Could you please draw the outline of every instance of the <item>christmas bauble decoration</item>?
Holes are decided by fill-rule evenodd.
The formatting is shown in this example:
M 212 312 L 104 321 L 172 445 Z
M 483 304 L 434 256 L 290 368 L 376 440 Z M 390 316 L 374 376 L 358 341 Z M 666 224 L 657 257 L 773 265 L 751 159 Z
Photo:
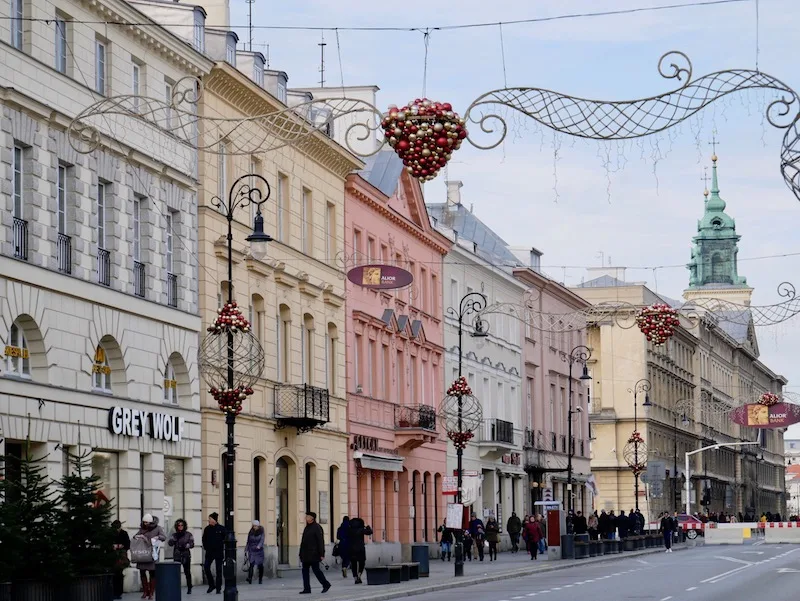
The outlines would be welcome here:
M 469 440 L 471 440 L 474 436 L 473 432 L 469 431 L 465 432 L 449 431 L 448 436 L 452 441 L 456 449 L 465 449 Z
M 680 324 L 678 311 L 666 304 L 660 303 L 656 303 L 640 310 L 636 317 L 636 322 L 639 328 L 645 336 L 647 340 L 655 345 L 662 345 L 673 335 L 675 330 Z
M 473 394 L 465 377 L 461 376 L 455 380 L 446 391 L 446 394 L 452 396 L 465 396 Z
M 464 119 L 454 112 L 450 104 L 433 101 L 426 98 L 417 98 L 401 108 L 390 106 L 381 123 L 387 141 L 399 156 L 409 173 L 422 182 L 434 179 L 441 168 L 445 166 L 450 159 L 453 151 L 458 149 L 468 134 Z
M 771 393 L 763 393 L 758 400 L 758 404 L 760 404 L 769 407 L 773 406 L 778 403 L 781 402 L 781 398 L 777 394 Z
M 254 393 L 253 389 L 248 387 L 239 387 L 231 389 L 219 389 L 211 387 L 208 391 L 218 403 L 219 409 L 225 413 L 231 413 L 237 416 L 242 410 L 242 406 L 243 402 L 246 398 Z
M 207 329 L 208 332 L 218 334 L 229 331 L 236 332 L 246 332 L 250 331 L 250 325 L 239 309 L 236 302 L 227 303 L 218 310 L 218 314 L 214 322 Z

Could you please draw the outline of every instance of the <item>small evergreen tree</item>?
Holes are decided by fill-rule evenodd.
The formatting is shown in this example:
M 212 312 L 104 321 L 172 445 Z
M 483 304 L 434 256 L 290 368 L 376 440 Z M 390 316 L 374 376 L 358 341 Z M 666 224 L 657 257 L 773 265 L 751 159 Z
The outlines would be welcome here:
M 115 533 L 111 525 L 112 502 L 98 502 L 98 493 L 101 489 L 99 476 L 92 474 L 88 452 L 80 455 L 69 454 L 73 472 L 61 478 L 61 506 L 58 519 L 67 555 L 70 575 L 74 577 L 111 572 L 118 556 L 112 549 Z
M 0 582 L 31 580 L 58 582 L 65 574 L 65 554 L 59 530 L 59 498 L 46 473 L 45 458 L 34 459 L 31 450 L 30 439 L 24 445 L 24 455 L 21 459 L 13 456 L 5 456 L 6 469 L 12 461 L 19 464 L 19 479 L 4 477 L 0 483 L 0 493 L 2 497 L 0 504 Z

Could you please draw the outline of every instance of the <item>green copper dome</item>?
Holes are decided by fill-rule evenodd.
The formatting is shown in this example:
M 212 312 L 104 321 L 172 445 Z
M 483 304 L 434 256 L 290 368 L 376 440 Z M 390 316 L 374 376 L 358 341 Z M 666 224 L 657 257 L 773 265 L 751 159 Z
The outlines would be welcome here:
M 737 286 L 746 285 L 746 278 L 739 276 L 737 262 L 739 235 L 736 234 L 735 221 L 732 217 L 725 213 L 726 203 L 720 196 L 719 191 L 717 167 L 717 155 L 712 155 L 712 178 L 710 194 L 706 190 L 706 196 L 704 213 L 697 226 L 698 232 L 694 238 L 690 262 L 687 266 L 690 271 L 690 288 L 697 288 L 709 285 L 720 286 Z

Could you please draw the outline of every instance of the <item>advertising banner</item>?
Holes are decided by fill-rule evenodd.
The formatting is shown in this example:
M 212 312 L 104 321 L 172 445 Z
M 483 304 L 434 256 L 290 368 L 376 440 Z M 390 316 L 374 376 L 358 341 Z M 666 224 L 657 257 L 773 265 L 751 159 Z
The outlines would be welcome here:
M 350 281 L 354 284 L 365 288 L 377 290 L 390 289 L 397 289 L 407 287 L 413 283 L 413 275 L 404 269 L 395 266 L 378 264 L 360 265 L 348 271 L 347 276 Z
M 796 423 L 800 422 L 800 406 L 791 403 L 781 402 L 769 407 L 758 403 L 747 404 L 737 408 L 731 412 L 731 418 L 733 422 L 747 427 L 760 428 L 784 428 Z

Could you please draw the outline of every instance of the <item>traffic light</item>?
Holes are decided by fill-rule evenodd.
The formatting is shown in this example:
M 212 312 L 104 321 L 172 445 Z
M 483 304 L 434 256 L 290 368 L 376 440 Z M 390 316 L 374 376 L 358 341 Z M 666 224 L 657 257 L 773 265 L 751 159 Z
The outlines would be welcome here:
M 711 502 L 711 489 L 709 488 L 705 488 L 703 492 L 703 497 L 701 503 L 701 505 L 705 506 L 709 506 Z

